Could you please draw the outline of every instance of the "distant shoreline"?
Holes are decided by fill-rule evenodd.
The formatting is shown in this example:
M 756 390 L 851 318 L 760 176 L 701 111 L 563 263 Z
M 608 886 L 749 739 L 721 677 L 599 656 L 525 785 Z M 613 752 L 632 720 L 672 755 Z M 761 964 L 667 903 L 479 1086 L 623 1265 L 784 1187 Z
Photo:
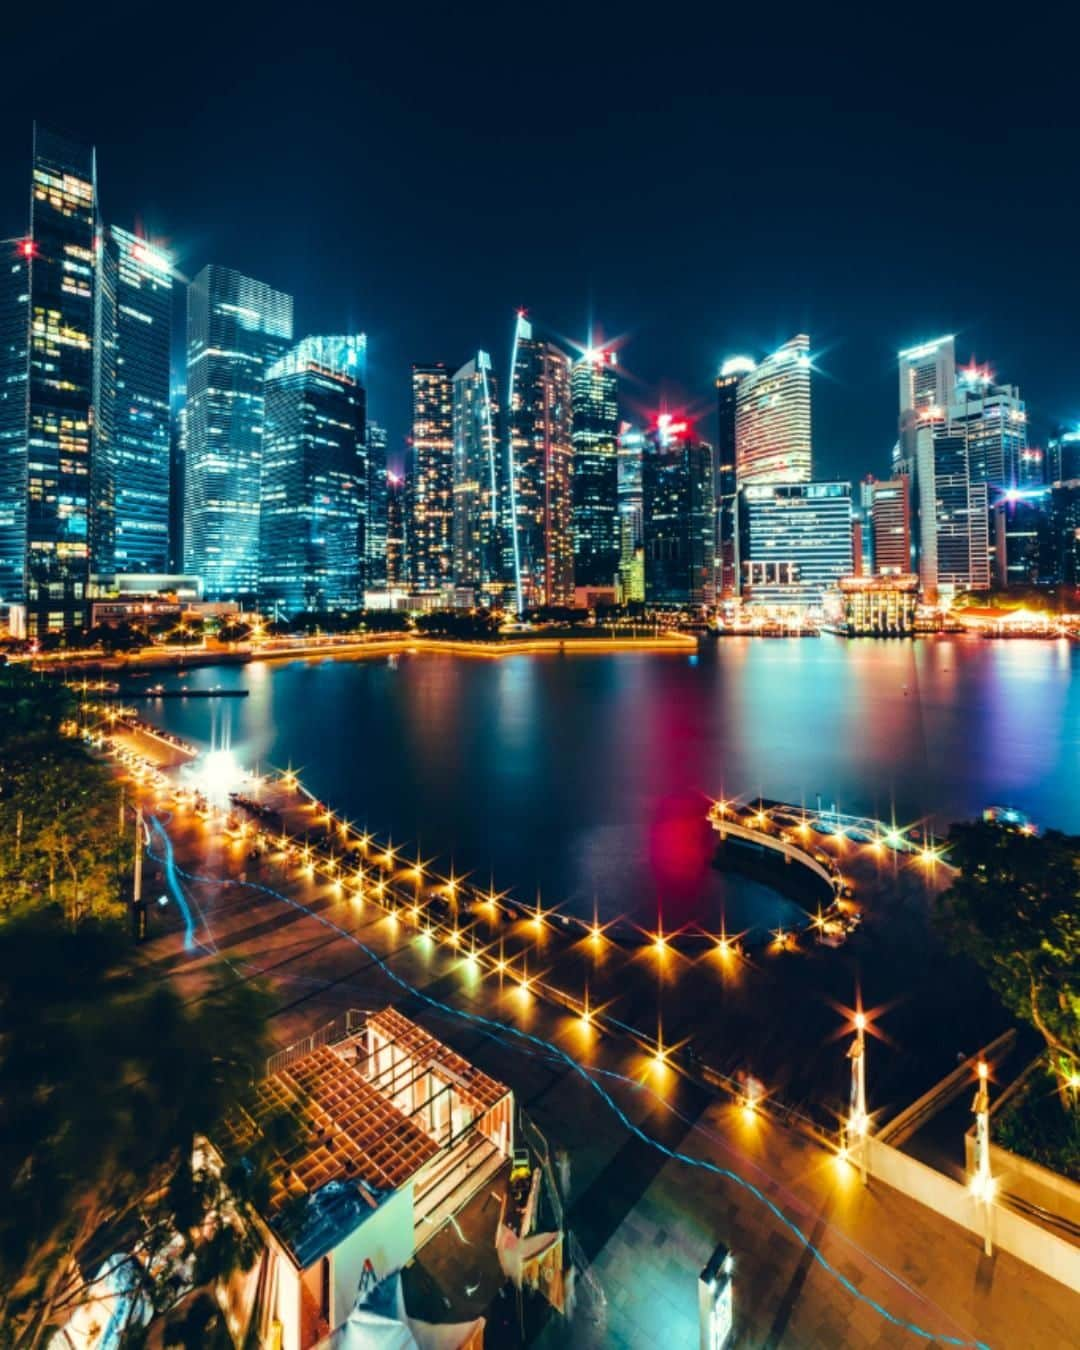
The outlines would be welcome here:
M 151 650 L 127 657 L 85 656 L 60 657 L 35 664 L 41 670 L 124 673 L 197 668 L 220 665 L 242 665 L 258 662 L 373 656 L 414 652 L 440 652 L 492 659 L 522 653 L 596 653 L 624 651 L 644 651 L 688 654 L 698 649 L 697 637 L 689 634 L 650 635 L 639 637 L 604 637 L 576 636 L 512 638 L 488 642 L 414 635 L 386 634 L 344 642 L 281 647 L 210 651 L 203 649 L 166 652 Z

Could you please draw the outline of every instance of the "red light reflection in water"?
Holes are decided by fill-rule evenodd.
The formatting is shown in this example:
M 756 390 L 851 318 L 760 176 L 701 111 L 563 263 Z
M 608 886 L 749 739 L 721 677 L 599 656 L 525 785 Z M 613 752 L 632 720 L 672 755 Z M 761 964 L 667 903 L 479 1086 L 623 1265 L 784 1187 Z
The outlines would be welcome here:
M 715 837 L 704 813 L 702 797 L 693 791 L 668 795 L 657 802 L 649 830 L 648 856 L 650 868 L 658 896 L 665 902 L 674 902 L 671 918 L 687 909 L 698 897 L 709 870 L 715 847 Z

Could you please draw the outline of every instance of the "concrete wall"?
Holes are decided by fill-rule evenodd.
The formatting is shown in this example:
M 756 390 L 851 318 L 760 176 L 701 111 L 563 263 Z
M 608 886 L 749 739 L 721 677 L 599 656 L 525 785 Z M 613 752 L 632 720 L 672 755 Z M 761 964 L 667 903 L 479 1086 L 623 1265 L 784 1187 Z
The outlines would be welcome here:
M 1046 1167 L 1009 1151 L 991 1142 L 990 1149 L 991 1172 L 997 1180 L 999 1189 L 1008 1192 L 1054 1213 L 1080 1227 L 1080 1185 Z M 974 1151 L 974 1131 L 969 1131 L 965 1138 L 965 1151 L 968 1169 L 973 1169 Z
M 868 1168 L 872 1176 L 972 1232 L 981 1240 L 985 1230 L 986 1209 L 971 1196 L 966 1187 L 872 1136 L 868 1141 Z M 1063 1284 L 1080 1294 L 1080 1248 L 1026 1218 L 999 1205 L 992 1205 L 990 1210 L 991 1236 L 994 1244 Z

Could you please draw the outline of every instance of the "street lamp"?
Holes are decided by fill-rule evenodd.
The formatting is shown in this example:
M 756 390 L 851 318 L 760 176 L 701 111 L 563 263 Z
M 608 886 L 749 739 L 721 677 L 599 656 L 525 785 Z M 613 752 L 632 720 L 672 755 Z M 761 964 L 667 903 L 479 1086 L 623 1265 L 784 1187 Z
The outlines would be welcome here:
M 868 1183 L 868 1168 L 867 1149 L 868 1121 L 866 1097 L 865 1062 L 865 1035 L 866 1021 L 865 1014 L 859 1009 L 854 1017 L 855 1039 L 848 1052 L 851 1068 L 850 1108 L 847 1124 L 847 1139 L 857 1141 L 861 1177 L 864 1185 Z
M 976 1118 L 975 1149 L 975 1164 L 970 1186 L 971 1192 L 976 1202 L 985 1205 L 984 1242 L 984 1251 L 987 1256 L 992 1255 L 991 1214 L 995 1185 L 990 1166 L 988 1064 L 981 1059 L 977 1065 L 978 1077 L 978 1086 L 972 1108 Z

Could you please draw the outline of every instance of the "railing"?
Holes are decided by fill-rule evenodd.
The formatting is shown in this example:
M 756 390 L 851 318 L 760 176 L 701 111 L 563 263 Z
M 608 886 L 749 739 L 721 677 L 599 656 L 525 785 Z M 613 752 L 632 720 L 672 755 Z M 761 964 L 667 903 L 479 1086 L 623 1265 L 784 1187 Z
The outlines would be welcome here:
M 837 870 L 822 863 L 796 843 L 773 834 L 744 825 L 727 814 L 720 812 L 719 807 L 713 807 L 709 813 L 710 822 L 723 840 L 729 835 L 757 844 L 805 867 L 819 877 L 833 892 L 839 892 L 843 882 Z
M 371 1014 L 364 1010 L 350 1009 L 340 1017 L 318 1029 L 305 1038 L 285 1048 L 268 1058 L 265 1071 L 267 1078 L 310 1054 L 320 1046 L 336 1044 L 361 1030 Z

